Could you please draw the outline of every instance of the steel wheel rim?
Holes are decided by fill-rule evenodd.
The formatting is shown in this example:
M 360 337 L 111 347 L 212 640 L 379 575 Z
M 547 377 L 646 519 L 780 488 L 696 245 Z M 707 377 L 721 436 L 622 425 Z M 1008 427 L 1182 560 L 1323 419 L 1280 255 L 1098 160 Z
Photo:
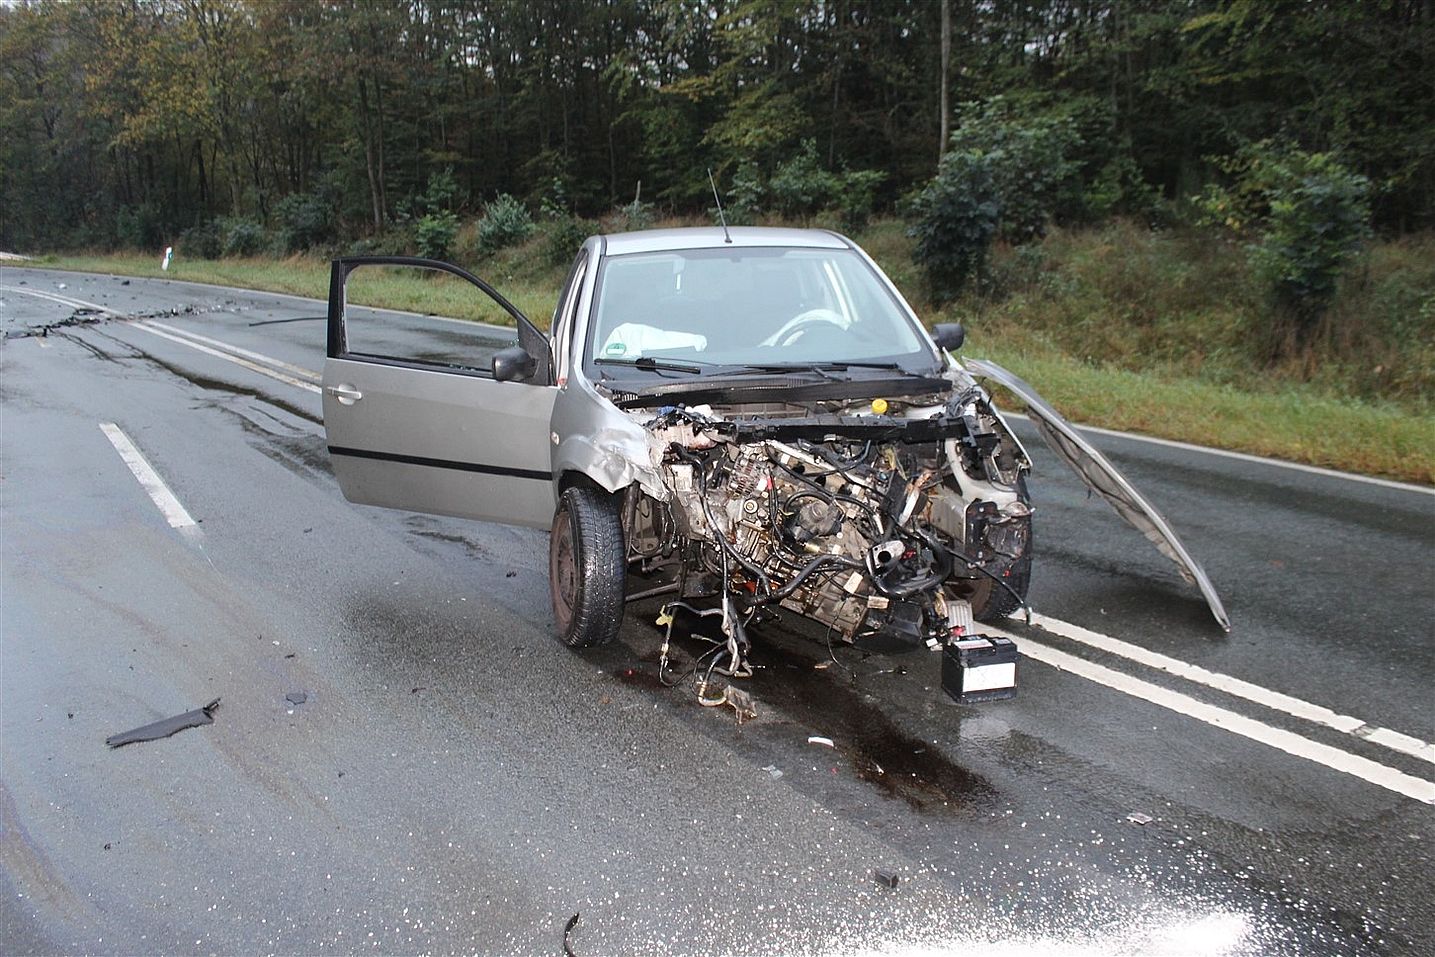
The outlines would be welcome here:
M 560 512 L 555 528 L 550 573 L 552 579 L 555 614 L 560 624 L 565 626 L 571 618 L 577 590 L 577 572 L 571 515 L 566 509 Z

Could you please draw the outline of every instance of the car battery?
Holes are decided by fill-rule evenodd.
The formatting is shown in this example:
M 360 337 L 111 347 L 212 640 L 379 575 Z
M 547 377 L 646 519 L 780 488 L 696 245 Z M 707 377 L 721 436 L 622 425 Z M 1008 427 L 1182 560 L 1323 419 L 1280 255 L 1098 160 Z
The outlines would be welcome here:
M 944 647 L 941 674 L 942 687 L 953 699 L 961 703 L 971 703 L 1015 697 L 1018 653 L 1015 643 L 1009 639 L 982 635 L 968 635 L 950 642 Z

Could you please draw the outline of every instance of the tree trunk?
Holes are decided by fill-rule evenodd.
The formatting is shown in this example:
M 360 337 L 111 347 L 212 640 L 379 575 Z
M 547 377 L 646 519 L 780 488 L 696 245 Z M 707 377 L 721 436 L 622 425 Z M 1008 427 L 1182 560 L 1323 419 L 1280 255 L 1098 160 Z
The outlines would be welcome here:
M 950 131 L 949 88 L 949 78 L 951 43 L 951 27 L 950 0 L 941 0 L 941 57 L 939 87 L 940 133 L 938 158 L 939 162 L 947 150 Z
M 374 155 L 372 129 L 368 99 L 367 84 L 361 74 L 358 80 L 358 87 L 360 107 L 361 132 L 364 146 L 366 169 L 370 187 L 373 219 L 376 232 L 381 230 L 383 225 L 382 208 Z

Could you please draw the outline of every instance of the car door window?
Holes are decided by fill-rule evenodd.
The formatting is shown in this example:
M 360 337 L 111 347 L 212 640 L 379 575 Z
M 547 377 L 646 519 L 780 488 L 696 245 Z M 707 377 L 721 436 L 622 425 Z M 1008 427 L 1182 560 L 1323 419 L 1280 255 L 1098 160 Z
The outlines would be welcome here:
M 376 361 L 390 364 L 427 366 L 462 374 L 490 376 L 492 354 L 518 341 L 515 319 L 501 303 L 467 278 L 436 266 L 387 263 L 359 263 L 350 270 L 344 284 L 344 358 Z

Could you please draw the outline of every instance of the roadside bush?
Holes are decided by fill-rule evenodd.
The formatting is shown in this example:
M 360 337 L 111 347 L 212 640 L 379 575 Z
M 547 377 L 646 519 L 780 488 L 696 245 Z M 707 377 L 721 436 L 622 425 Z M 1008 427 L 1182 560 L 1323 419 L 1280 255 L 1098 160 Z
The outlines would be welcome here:
M 803 142 L 797 155 L 779 164 L 769 181 L 768 187 L 777 211 L 785 216 L 808 218 L 820 210 L 835 205 L 841 189 L 839 177 L 823 167 L 819 158 L 815 140 L 808 139 Z
M 333 205 L 327 197 L 317 192 L 290 194 L 279 201 L 275 208 L 275 213 L 279 226 L 279 245 L 287 252 L 298 252 L 328 242 L 333 238 L 335 217 Z
M 552 266 L 566 266 L 572 261 L 582 243 L 590 236 L 598 231 L 598 223 L 572 216 L 566 216 L 549 221 L 542 229 L 543 237 L 541 247 L 542 256 L 546 264 Z
M 876 190 L 886 178 L 886 173 L 879 170 L 854 170 L 841 173 L 837 207 L 841 218 L 841 227 L 846 232 L 855 232 L 866 228 L 875 205 Z
M 915 221 L 906 232 L 917 240 L 912 257 L 923 269 L 931 298 L 936 302 L 944 302 L 956 296 L 971 279 L 981 277 L 999 223 L 1002 206 L 990 157 L 980 152 L 952 150 L 942 158 L 937 175 L 911 202 L 910 213 Z
M 214 221 L 188 228 L 181 234 L 177 244 L 178 252 L 189 258 L 212 260 L 217 259 L 223 254 L 224 238 L 219 224 Z
M 819 212 L 831 210 L 838 212 L 843 229 L 854 231 L 865 226 L 875 203 L 875 190 L 885 178 L 885 173 L 875 170 L 848 170 L 834 171 L 823 168 L 814 139 L 804 140 L 798 155 L 778 165 L 768 184 L 768 189 L 777 210 L 785 216 L 798 217 L 808 221 Z
M 613 231 L 617 232 L 642 230 L 652 228 L 655 218 L 652 204 L 641 201 L 640 196 L 636 196 L 631 203 L 615 208 L 610 217 Z
M 267 233 L 261 225 L 253 221 L 240 218 L 227 218 L 219 221 L 224 239 L 223 244 L 222 255 L 228 257 L 235 256 L 240 257 L 255 256 L 263 252 L 269 240 Z
M 122 248 L 153 250 L 163 246 L 164 237 L 157 208 L 151 204 L 143 204 L 135 206 L 122 206 L 116 212 L 116 238 Z
M 754 225 L 762 211 L 762 206 L 765 192 L 760 171 L 755 163 L 749 161 L 741 164 L 733 175 L 732 185 L 724 196 L 724 210 L 729 225 Z
M 535 228 L 532 218 L 523 203 L 509 194 L 501 194 L 486 206 L 477 227 L 477 243 L 480 254 L 487 255 L 499 250 L 519 243 L 528 238 Z
M 1079 167 L 1071 158 L 1078 139 L 1073 121 L 1065 116 L 1034 115 L 999 95 L 983 102 L 966 104 L 966 116 L 950 136 L 950 151 L 980 156 L 987 160 L 1000 206 L 1000 236 L 1016 245 L 1041 238 L 1059 210 L 1080 205 Z
M 1247 247 L 1251 268 L 1270 293 L 1273 308 L 1267 352 L 1272 359 L 1298 354 L 1312 344 L 1347 269 L 1359 256 L 1371 235 L 1368 179 L 1346 168 L 1330 153 L 1312 153 L 1264 141 L 1247 148 L 1225 163 L 1236 179 L 1231 188 L 1211 188 L 1200 202 L 1208 217 L 1234 229 L 1256 233 L 1258 239 Z
M 418 220 L 415 226 L 414 236 L 420 255 L 431 259 L 446 260 L 451 257 L 454 241 L 458 231 L 458 217 L 447 209 L 429 213 Z

